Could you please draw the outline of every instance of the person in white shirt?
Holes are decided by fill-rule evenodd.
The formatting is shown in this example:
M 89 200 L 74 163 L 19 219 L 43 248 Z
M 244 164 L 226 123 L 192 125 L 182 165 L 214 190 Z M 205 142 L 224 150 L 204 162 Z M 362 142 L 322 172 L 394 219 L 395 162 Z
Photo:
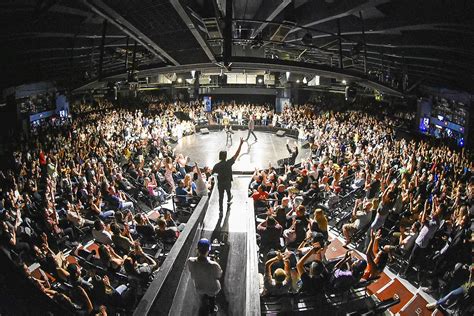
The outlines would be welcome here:
M 195 162 L 195 166 L 196 170 L 195 177 L 194 181 L 196 185 L 195 191 L 197 196 L 199 197 L 203 197 L 208 195 L 209 191 L 208 190 L 207 184 L 205 180 L 205 175 L 202 174 L 198 166 L 197 162 Z
M 203 303 L 207 305 L 209 309 L 209 313 L 216 313 L 218 309 L 214 299 L 221 289 L 221 285 L 219 279 L 222 275 L 222 270 L 219 264 L 208 257 L 209 252 L 211 249 L 211 244 L 208 239 L 202 238 L 204 239 L 199 240 L 197 247 L 198 253 L 198 257 L 190 257 L 187 262 L 187 266 L 190 272 L 196 291 L 203 298 Z
M 94 223 L 94 227 L 92 230 L 92 235 L 95 240 L 103 244 L 107 245 L 111 245 L 113 242 L 111 233 L 107 231 L 104 223 L 100 220 L 96 220 Z

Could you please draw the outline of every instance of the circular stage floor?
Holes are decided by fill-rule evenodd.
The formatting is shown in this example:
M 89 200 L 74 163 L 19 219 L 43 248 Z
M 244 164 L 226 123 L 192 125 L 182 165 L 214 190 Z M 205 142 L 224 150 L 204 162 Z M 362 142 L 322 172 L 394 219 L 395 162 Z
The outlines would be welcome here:
M 223 150 L 228 150 L 228 159 L 234 154 L 237 149 L 239 143 L 240 137 L 246 138 L 248 133 L 246 130 L 241 131 L 236 130 L 232 136 L 232 145 L 226 145 L 226 132 L 222 131 L 211 131 L 206 136 L 199 133 L 184 137 L 180 139 L 175 147 L 175 154 L 182 153 L 190 157 L 190 164 L 194 166 L 194 161 L 198 162 L 200 167 L 206 166 L 213 167 L 218 161 L 218 153 Z M 260 169 L 267 168 L 270 161 L 273 166 L 277 166 L 277 160 L 289 157 L 289 154 L 286 148 L 286 141 L 290 139 L 290 145 L 294 146 L 295 139 L 288 137 L 278 137 L 274 133 L 266 132 L 255 132 L 258 138 L 257 142 L 254 142 L 254 137 L 250 135 L 249 141 L 244 143 L 242 147 L 241 152 L 232 169 L 236 172 L 253 172 L 256 167 Z M 297 163 L 309 156 L 310 149 L 302 149 L 300 143 L 298 143 L 299 153 L 296 161 Z

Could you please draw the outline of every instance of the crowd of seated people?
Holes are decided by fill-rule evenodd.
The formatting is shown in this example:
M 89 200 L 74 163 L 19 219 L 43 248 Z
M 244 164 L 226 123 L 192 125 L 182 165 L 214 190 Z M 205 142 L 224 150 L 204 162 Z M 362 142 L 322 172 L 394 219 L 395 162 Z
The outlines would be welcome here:
M 249 196 L 253 198 L 257 216 L 260 256 L 264 265 L 265 293 L 274 294 L 304 291 L 313 287 L 311 277 L 316 277 L 322 288 L 333 290 L 338 287 L 339 281 L 347 288 L 362 280 L 368 280 L 378 277 L 388 264 L 397 273 L 437 298 L 461 287 L 452 297 L 470 293 L 472 283 L 469 278 L 472 261 L 472 221 L 474 214 L 474 190 L 473 161 L 464 150 L 458 150 L 428 142 L 395 138 L 393 123 L 388 117 L 380 119 L 364 112 L 350 111 L 324 115 L 310 116 L 311 133 L 306 136 L 311 144 L 311 157 L 304 157 L 301 162 L 281 168 L 270 166 L 263 170 L 256 170 L 249 186 Z M 351 258 L 350 252 L 335 265 L 325 259 L 324 252 L 328 242 L 328 221 L 332 221 L 335 232 L 345 239 L 345 247 L 358 249 L 366 255 L 364 260 Z M 457 267 L 462 270 L 455 279 L 451 272 Z M 437 306 L 445 304 L 447 300 L 441 299 Z M 470 285 L 462 287 L 465 282 Z
M 466 282 L 466 266 L 472 262 L 470 250 L 474 198 L 473 163 L 464 152 L 424 142 L 394 138 L 394 121 L 387 117 L 379 118 L 360 111 L 337 112 L 317 111 L 310 105 L 287 107 L 278 115 L 269 108 L 233 104 L 219 109 L 239 116 L 240 108 L 247 109 L 241 113 L 260 112 L 259 123 L 299 130 L 299 138 L 310 141 L 312 155 L 299 162 L 294 156 L 283 170 L 272 167 L 256 171 L 249 189 L 259 216 L 260 251 L 267 266 L 265 280 L 269 293 L 295 292 L 325 288 L 313 285 L 322 279 L 332 290 L 345 289 L 365 279 L 377 277 L 388 262 L 399 260 L 407 277 L 413 279 L 413 267 L 420 273 L 427 272 L 428 289 L 435 296 L 446 295 Z M 44 273 L 71 286 L 66 289 L 56 288 L 41 274 L 33 276 L 36 285 L 52 299 L 82 311 L 114 309 L 122 296 L 135 301 L 143 293 L 152 271 L 158 267 L 157 260 L 148 254 L 145 243 L 159 239 L 172 244 L 183 227 L 172 212 L 163 211 L 157 216 L 150 216 L 142 211 L 136 197 L 144 195 L 152 207 L 165 203 L 174 193 L 179 204 L 192 204 L 197 198 L 207 195 L 211 184 L 209 168 L 190 167 L 190 158 L 173 152 L 166 140 L 179 133 L 176 125 L 184 123 L 176 117 L 175 112 L 183 112 L 193 120 L 182 125 L 183 134 L 192 132 L 197 119 L 205 115 L 200 104 L 152 102 L 147 111 L 115 109 L 88 113 L 64 126 L 50 126 L 26 143 L 12 145 L 13 168 L 1 173 L 0 233 L 2 250 L 18 265 L 39 263 Z M 339 262 L 328 262 L 324 254 L 329 241 L 329 220 L 336 220 L 348 247 L 361 246 L 368 260 L 360 260 L 350 251 Z M 430 271 L 419 269 L 427 257 L 434 261 Z M 89 235 L 98 247 L 92 250 L 82 243 Z M 96 291 L 84 282 L 100 285 Z M 353 198 L 347 204 L 347 195 Z M 341 203 L 348 207 L 342 211 Z
M 173 197 L 190 206 L 210 190 L 209 170 L 201 172 L 196 163 L 191 167 L 187 157 L 172 151 L 167 141 L 175 124 L 180 124 L 179 119 L 168 116 L 168 111 L 173 111 L 171 104 L 166 111 L 146 111 L 121 108 L 89 113 L 74 119 L 71 125 L 51 126 L 22 144 L 10 144 L 13 158 L 12 167 L 0 172 L 0 251 L 17 265 L 40 291 L 72 313 L 84 314 L 99 313 L 103 314 L 132 310 L 145 291 L 160 263 L 160 251 L 169 250 L 185 226 L 176 210 L 162 207 L 154 208 L 145 207 L 150 199 L 155 206 L 170 202 Z

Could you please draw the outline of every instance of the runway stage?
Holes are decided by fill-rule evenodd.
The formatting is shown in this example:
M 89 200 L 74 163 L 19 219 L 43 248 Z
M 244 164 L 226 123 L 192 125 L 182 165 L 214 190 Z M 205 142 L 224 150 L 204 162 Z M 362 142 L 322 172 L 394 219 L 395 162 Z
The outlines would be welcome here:
M 239 157 L 233 167 L 234 172 L 253 172 L 256 166 L 260 169 L 267 168 L 270 161 L 273 166 L 277 166 L 277 160 L 289 157 L 289 154 L 286 148 L 286 141 L 290 140 L 290 145 L 294 146 L 295 139 L 288 137 L 278 137 L 274 133 L 264 132 L 255 132 L 258 139 L 255 143 L 254 138 L 251 134 L 248 142 L 244 143 Z M 224 131 L 210 131 L 208 135 L 196 134 L 186 136 L 179 140 L 175 148 L 175 154 L 181 153 L 191 158 L 190 164 L 193 165 L 195 160 L 198 162 L 200 167 L 206 166 L 213 167 L 218 161 L 218 153 L 222 150 L 228 150 L 228 159 L 234 154 L 239 143 L 240 137 L 247 138 L 248 130 L 239 131 L 237 129 L 232 136 L 232 145 L 226 145 L 226 135 Z M 299 153 L 296 161 L 297 163 L 309 156 L 310 150 L 301 148 L 301 144 L 298 143 Z

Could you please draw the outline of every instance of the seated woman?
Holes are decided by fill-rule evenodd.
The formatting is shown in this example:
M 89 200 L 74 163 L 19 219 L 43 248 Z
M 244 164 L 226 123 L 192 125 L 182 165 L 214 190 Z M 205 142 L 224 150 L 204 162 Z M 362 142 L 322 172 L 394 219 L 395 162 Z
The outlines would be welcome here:
M 92 226 L 94 223 L 93 221 L 88 219 L 84 218 L 80 211 L 79 207 L 76 205 L 72 204 L 68 201 L 66 204 L 66 215 L 68 222 L 69 222 L 73 225 L 78 228 L 83 228 L 88 226 Z
M 102 208 L 102 198 L 101 196 L 95 197 L 93 195 L 89 195 L 87 200 L 86 207 L 94 216 L 98 216 L 101 220 L 104 220 L 113 218 L 115 213 L 113 210 L 103 211 Z
M 118 252 L 123 254 L 127 254 L 131 251 L 133 244 L 133 239 L 132 239 L 129 231 L 128 230 L 128 226 L 124 226 L 124 234 L 120 229 L 120 228 L 116 223 L 112 223 L 110 227 L 113 234 L 112 236 L 112 240 L 115 248 Z
M 102 265 L 110 271 L 113 272 L 119 272 L 122 267 L 124 262 L 124 258 L 123 258 L 116 253 L 110 245 L 100 245 L 98 249 L 99 254 Z M 126 255 L 125 258 L 127 257 Z
M 91 292 L 94 301 L 94 305 L 115 305 L 115 306 L 124 304 L 122 299 L 124 294 L 127 289 L 127 286 L 123 284 L 115 288 L 111 284 L 109 279 L 107 275 L 103 277 L 97 274 L 92 277 L 92 282 L 93 288 Z
M 146 177 L 145 176 L 144 185 L 148 192 L 151 197 L 155 199 L 160 201 L 161 203 L 165 203 L 169 196 L 160 185 L 159 187 L 158 185 L 154 174 L 152 172 L 151 177 Z
M 309 230 L 312 232 L 318 232 L 322 234 L 323 234 L 326 243 L 328 239 L 328 221 L 322 209 L 319 208 L 314 211 L 314 215 L 313 219 L 311 219 L 308 225 Z
M 128 209 L 133 211 L 134 210 L 134 206 L 133 202 L 129 201 L 128 200 L 124 192 L 117 190 L 114 184 L 115 183 L 108 184 L 104 181 L 104 187 L 105 187 L 102 193 L 103 195 L 105 200 L 115 207 L 120 210 Z
M 350 251 L 347 251 L 343 259 L 340 260 L 335 266 L 333 270 L 332 274 L 330 278 L 330 284 L 334 290 L 339 291 L 344 291 L 349 290 L 353 286 L 359 282 L 368 263 L 364 260 L 357 260 L 359 259 L 352 260 L 351 253 Z
M 368 265 L 363 274 L 362 279 L 366 280 L 379 276 L 383 271 L 387 263 L 388 259 L 388 253 L 382 250 L 379 250 L 379 241 L 381 237 L 381 233 L 379 230 L 376 235 L 372 229 L 371 234 L 371 239 L 366 253 Z

